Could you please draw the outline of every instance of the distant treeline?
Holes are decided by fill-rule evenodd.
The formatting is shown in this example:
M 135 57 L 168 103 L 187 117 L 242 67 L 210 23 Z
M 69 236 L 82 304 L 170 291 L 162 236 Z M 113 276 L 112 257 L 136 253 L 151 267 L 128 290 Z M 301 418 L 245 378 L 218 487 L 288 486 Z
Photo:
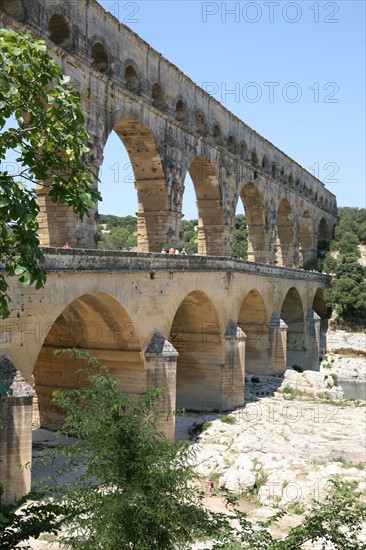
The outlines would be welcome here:
M 107 215 L 101 214 L 99 222 L 99 232 L 102 239 L 99 244 L 99 248 L 105 250 L 130 249 L 137 246 L 137 218 L 133 216 L 129 216 L 121 217 L 113 215 Z M 235 256 L 246 259 L 247 257 L 247 237 L 246 220 L 244 215 L 236 215 L 234 223 L 233 248 Z M 197 229 L 198 219 L 191 220 L 182 220 L 182 227 L 183 234 L 182 241 L 182 245 L 186 250 L 187 254 L 195 254 L 197 251 L 197 242 L 198 236 Z

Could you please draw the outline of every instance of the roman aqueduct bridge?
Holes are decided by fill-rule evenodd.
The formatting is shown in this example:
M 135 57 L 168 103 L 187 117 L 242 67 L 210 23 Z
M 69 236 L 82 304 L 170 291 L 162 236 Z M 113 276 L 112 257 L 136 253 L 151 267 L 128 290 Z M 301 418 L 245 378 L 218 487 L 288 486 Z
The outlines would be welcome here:
M 138 202 L 138 249 L 136 253 L 97 251 L 97 209 L 81 224 L 67 207 L 50 203 L 43 186 L 38 187 L 40 242 L 44 248 L 48 277 L 44 290 L 12 284 L 11 316 L 0 324 L 0 348 L 36 393 L 41 426 L 57 428 L 63 419 L 50 401 L 53 389 L 77 387 L 84 382 L 77 373 L 80 363 L 68 356 L 55 357 L 54 349 L 76 347 L 88 350 L 108 366 L 127 392 L 137 395 L 156 385 L 167 385 L 166 408 L 173 410 L 177 407 L 205 410 L 224 410 L 243 405 L 244 374 L 282 373 L 289 365 L 318 370 L 320 320 L 326 314 L 323 293 L 330 277 L 297 268 L 305 262 L 316 258 L 319 245 L 331 239 L 337 219 L 336 200 L 321 182 L 236 117 L 93 0 L 55 2 L 51 0 L 0 0 L 1 24 L 20 31 L 30 31 L 46 40 L 48 50 L 68 75 L 83 100 L 86 128 L 90 136 L 89 162 L 97 173 L 102 163 L 104 146 L 113 129 L 128 150 L 134 173 Z M 31 399 L 13 397 L 0 433 L 0 481 L 6 480 L 5 499 L 11 501 L 29 490 L 30 472 L 15 467 L 30 461 L 31 437 Z M 162 247 L 180 245 L 184 180 L 189 172 L 195 188 L 198 214 L 198 256 L 169 256 L 158 254 Z M 238 201 L 243 201 L 249 234 L 249 262 L 233 258 L 232 250 L 233 223 Z M 174 416 L 165 424 L 168 435 L 174 435 Z M 60 248 L 67 240 L 74 246 L 69 250 Z

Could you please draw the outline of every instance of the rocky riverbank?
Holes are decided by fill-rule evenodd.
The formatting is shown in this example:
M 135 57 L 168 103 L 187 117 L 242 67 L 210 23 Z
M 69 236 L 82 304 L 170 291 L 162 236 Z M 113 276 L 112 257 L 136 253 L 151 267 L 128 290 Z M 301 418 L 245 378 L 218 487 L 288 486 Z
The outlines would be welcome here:
M 340 381 L 366 383 L 366 332 L 349 332 L 337 330 L 328 332 L 326 340 L 326 354 L 321 363 L 321 372 L 325 373 L 327 372 L 336 375 Z
M 246 376 L 245 407 L 228 414 L 215 414 L 201 415 L 190 413 L 176 418 L 176 439 L 188 439 L 192 433 L 192 425 L 204 423 L 205 430 L 191 442 L 196 452 L 195 467 L 201 477 L 203 490 L 207 492 L 207 481 L 210 476 L 215 480 L 214 494 L 211 498 L 207 493 L 206 505 L 213 510 L 228 513 L 224 490 L 239 496 L 239 508 L 247 513 L 253 521 L 265 520 L 282 508 L 289 512 L 272 530 L 273 535 L 280 538 L 293 526 L 301 523 L 303 514 L 310 509 L 314 498 L 323 499 L 329 489 L 329 479 L 335 475 L 346 481 L 353 481 L 356 487 L 366 496 L 365 470 L 366 448 L 366 404 L 353 401 L 345 401 L 341 390 L 337 385 L 337 379 L 366 381 L 365 366 L 366 334 L 338 331 L 327 335 L 327 350 L 319 373 L 308 371 L 301 373 L 289 369 L 283 376 Z M 39 540 L 30 542 L 33 550 L 59 548 L 56 537 L 44 534 Z M 53 445 L 50 431 L 44 434 L 39 433 L 38 447 Z M 304 545 L 303 550 L 321 550 L 321 544 L 317 547 Z M 196 544 L 194 549 L 207 548 L 207 545 Z
M 226 512 L 224 491 L 235 494 L 239 497 L 239 509 L 246 512 L 253 522 L 268 519 L 280 509 L 286 510 L 287 514 L 271 529 L 273 536 L 280 538 L 293 526 L 301 523 L 303 514 L 312 508 L 314 498 L 323 500 L 330 489 L 329 481 L 333 475 L 350 482 L 366 497 L 365 469 L 366 449 L 366 405 L 361 403 L 339 401 L 329 402 L 277 392 L 276 396 L 263 398 L 249 404 L 242 409 L 214 420 L 206 420 L 204 432 L 196 439 L 194 446 L 196 453 L 195 466 L 202 479 L 203 489 L 209 477 L 215 480 L 215 496 L 206 499 L 206 505 L 213 510 Z M 314 550 L 314 546 L 305 545 L 303 549 Z M 196 544 L 195 549 L 208 547 Z

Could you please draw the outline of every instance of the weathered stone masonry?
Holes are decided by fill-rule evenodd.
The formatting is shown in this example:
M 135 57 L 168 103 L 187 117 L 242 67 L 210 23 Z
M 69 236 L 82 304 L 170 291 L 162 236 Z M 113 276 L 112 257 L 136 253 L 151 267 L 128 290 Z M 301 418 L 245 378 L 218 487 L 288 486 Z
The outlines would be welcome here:
M 96 172 L 102 164 L 104 147 L 111 131 L 115 130 L 127 148 L 133 168 L 138 201 L 138 246 L 140 251 L 160 251 L 162 246 L 179 244 L 185 176 L 189 171 L 195 186 L 199 219 L 198 236 L 200 254 L 231 255 L 232 228 L 238 199 L 244 202 L 249 232 L 249 259 L 294 266 L 315 257 L 318 241 L 331 239 L 336 219 L 336 201 L 334 195 L 325 189 L 323 184 L 227 110 L 133 32 L 101 7 L 95 0 L 66 1 L 58 3 L 53 0 L 2 0 L 1 17 L 4 23 L 20 30 L 29 30 L 45 39 L 50 52 L 60 64 L 83 99 L 87 130 L 90 134 L 90 162 Z M 41 243 L 45 246 L 59 246 L 68 240 L 74 246 L 92 248 L 96 246 L 96 212 L 81 226 L 67 208 L 53 205 L 39 188 Z
M 51 0 L 0 0 L 0 24 L 45 38 L 49 51 L 69 76 L 83 99 L 86 128 L 90 135 L 89 161 L 96 172 L 102 164 L 104 145 L 113 129 L 126 146 L 133 167 L 138 201 L 138 253 L 125 254 L 96 250 L 96 209 L 82 225 L 67 207 L 52 204 L 41 184 L 38 189 L 40 240 L 45 249 L 48 276 L 45 288 L 37 291 L 12 281 L 11 317 L 0 323 L 0 354 L 7 355 L 37 394 L 37 409 L 42 427 L 57 428 L 63 419 L 50 401 L 53 389 L 78 387 L 84 381 L 77 372 L 82 363 L 65 356 L 55 357 L 55 348 L 77 347 L 89 351 L 106 365 L 125 391 L 135 396 L 158 384 L 168 386 L 164 406 L 171 411 L 178 407 L 205 410 L 225 410 L 243 404 L 244 373 L 279 373 L 294 365 L 309 369 L 318 369 L 320 319 L 326 311 L 322 293 L 330 277 L 292 268 L 316 257 L 318 242 L 330 240 L 337 218 L 335 198 L 322 183 L 237 118 L 93 0 L 55 2 Z M 17 461 L 24 464 L 31 459 L 29 395 L 9 404 L 7 430 L 1 432 L 0 455 L 11 451 L 10 460 L 0 462 L 0 480 L 5 486 L 5 501 L 11 501 L 29 490 L 30 474 L 16 467 Z M 179 245 L 185 175 L 190 172 L 197 198 L 199 256 L 164 256 L 153 253 L 168 245 Z M 244 202 L 249 239 L 249 263 L 231 258 L 232 228 L 238 199 Z M 174 433 L 174 417 L 170 417 L 165 428 L 171 438 Z M 54 249 L 68 241 L 72 243 L 72 250 Z

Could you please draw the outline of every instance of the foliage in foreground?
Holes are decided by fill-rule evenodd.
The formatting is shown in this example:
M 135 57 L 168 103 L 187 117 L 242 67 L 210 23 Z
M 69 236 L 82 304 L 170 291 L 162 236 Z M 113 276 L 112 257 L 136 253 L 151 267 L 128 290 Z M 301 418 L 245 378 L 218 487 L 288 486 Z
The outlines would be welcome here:
M 61 526 L 65 512 L 64 506 L 60 504 L 50 502 L 40 503 L 32 503 L 21 510 L 17 510 L 18 505 L 6 506 L 0 503 L 0 546 L 2 550 L 13 550 L 17 544 L 22 543 L 23 550 L 31 547 L 24 545 L 24 541 L 28 541 L 29 537 L 38 538 L 40 534 L 44 532 L 56 534 Z M 0 485 L 0 497 L 3 490 Z
M 299 526 L 292 528 L 283 540 L 274 540 L 268 528 L 285 515 L 285 511 L 280 511 L 268 521 L 255 524 L 235 507 L 236 501 L 234 497 L 227 495 L 227 501 L 235 505 L 231 516 L 211 512 L 203 507 L 203 493 L 198 490 L 198 480 L 191 466 L 193 457 L 188 444 L 172 444 L 156 429 L 156 422 L 163 419 L 157 405 L 164 393 L 162 389 L 154 389 L 137 398 L 127 396 L 120 390 L 118 381 L 107 373 L 107 369 L 83 351 L 69 350 L 74 356 L 88 360 L 87 374 L 90 385 L 84 388 L 65 392 L 56 392 L 55 403 L 66 412 L 65 430 L 79 437 L 75 443 L 50 451 L 49 459 L 62 457 L 64 465 L 46 487 L 40 487 L 38 495 L 43 501 L 30 504 L 16 517 L 13 507 L 0 505 L 0 547 L 6 549 L 14 548 L 15 544 L 32 536 L 37 537 L 43 531 L 54 533 L 62 527 L 62 534 L 58 538 L 71 549 L 172 550 L 186 549 L 197 539 L 214 541 L 213 550 L 293 550 L 300 547 L 306 542 L 329 542 L 335 550 L 366 550 L 366 545 L 359 541 L 360 525 L 366 518 L 366 508 L 360 503 L 359 496 L 350 483 L 342 483 L 336 477 L 333 481 L 333 490 L 324 503 L 317 502 Z M 61 475 L 70 469 L 79 473 L 72 483 L 62 483 Z
M 226 535 L 221 535 L 221 541 L 213 546 L 214 550 L 290 550 L 301 549 L 304 543 L 321 543 L 323 548 L 332 548 L 332 550 L 366 550 L 366 543 L 362 542 L 362 524 L 366 519 L 366 508 L 360 501 L 360 494 L 354 490 L 351 483 L 341 482 L 337 477 L 331 480 L 334 489 L 327 497 L 324 503 L 316 502 L 310 513 L 304 517 L 303 522 L 298 526 L 291 528 L 287 536 L 281 540 L 275 540 L 267 529 L 285 516 L 285 512 L 281 511 L 267 521 L 259 522 L 256 526 L 247 518 L 246 514 L 235 510 L 235 516 L 240 524 L 240 528 L 230 528 Z M 333 545 L 326 547 L 326 543 Z
M 75 90 L 68 86 L 69 77 L 64 76 L 61 69 L 47 52 L 44 41 L 6 29 L 0 29 L 0 263 L 4 263 L 6 273 L 10 276 L 17 276 L 22 284 L 36 283 L 36 288 L 40 288 L 45 282 L 45 274 L 41 267 L 43 256 L 39 248 L 37 215 L 39 210 L 34 189 L 30 189 L 27 185 L 43 182 L 52 201 L 69 205 L 81 218 L 88 213 L 88 209 L 99 199 L 99 193 L 93 189 L 93 176 L 85 161 L 88 136 L 83 127 L 82 103 Z M 4 275 L 0 274 L 0 317 L 8 317 L 9 288 Z M 10 150 L 16 155 L 15 162 L 2 162 L 8 159 Z
M 156 424 L 165 418 L 156 406 L 165 391 L 161 389 L 154 389 L 137 398 L 128 396 L 121 391 L 117 380 L 108 374 L 103 366 L 85 353 L 73 350 L 73 355 L 87 359 L 89 364 L 87 372 L 90 385 L 82 389 L 55 393 L 55 404 L 66 412 L 65 430 L 80 438 L 72 445 L 63 447 L 56 455 L 66 457 L 69 467 L 84 465 L 84 470 L 72 485 L 59 483 L 49 489 L 52 495 L 63 502 L 70 515 L 65 521 L 64 526 L 66 531 L 63 540 L 70 548 L 133 549 L 142 550 L 184 548 L 186 544 L 204 535 L 213 536 L 218 523 L 200 503 L 203 495 L 198 494 L 193 482 L 195 476 L 191 465 L 192 453 L 187 444 L 171 444 L 157 429 Z

